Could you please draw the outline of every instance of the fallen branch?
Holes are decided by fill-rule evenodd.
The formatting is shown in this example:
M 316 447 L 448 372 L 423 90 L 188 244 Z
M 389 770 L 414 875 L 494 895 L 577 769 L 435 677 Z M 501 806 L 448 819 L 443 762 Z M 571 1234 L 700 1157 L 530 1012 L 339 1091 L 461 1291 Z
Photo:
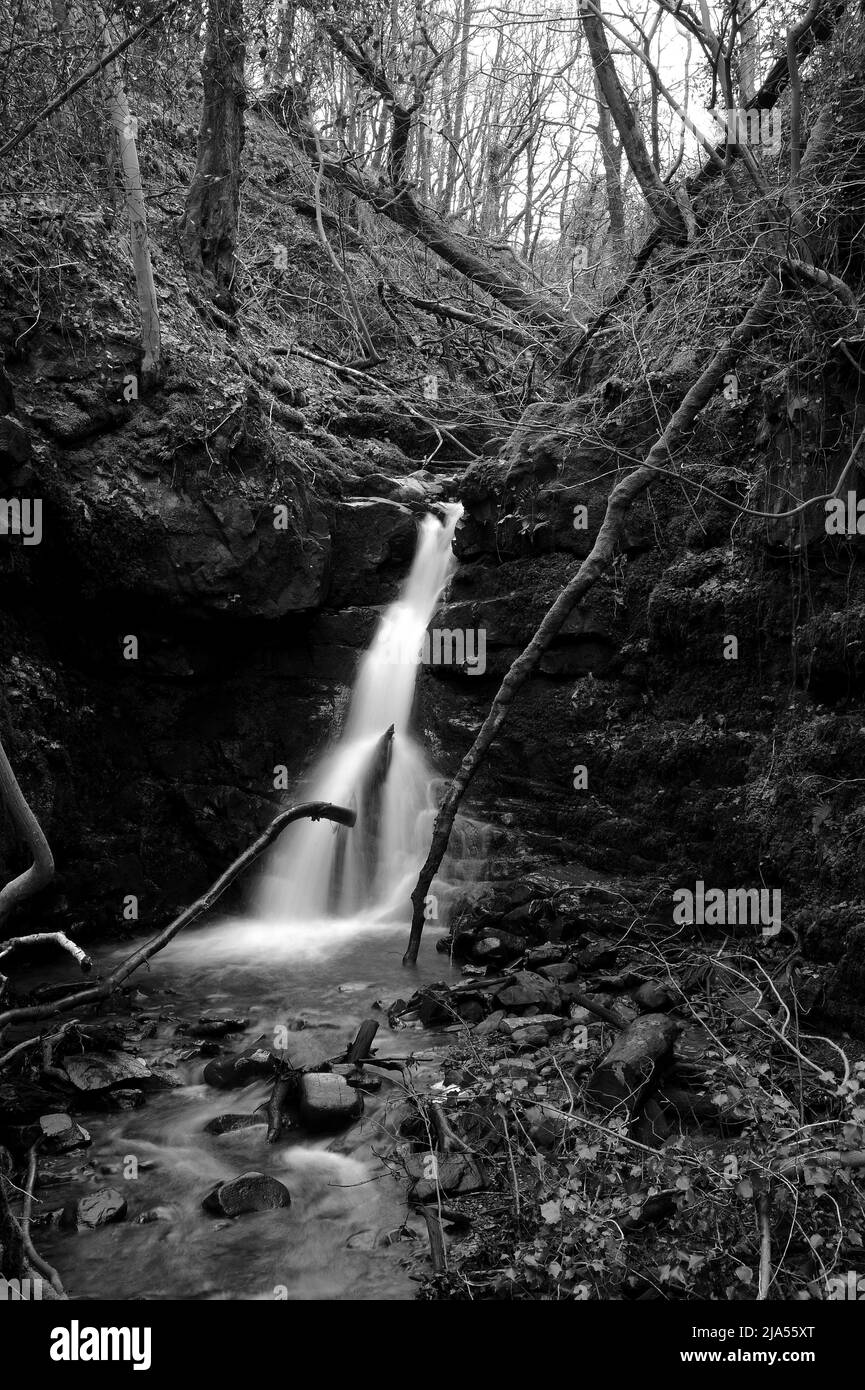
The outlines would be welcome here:
M 664 1014 L 651 1013 L 640 1016 L 620 1034 L 587 1081 L 586 1094 L 609 1110 L 624 1108 L 630 1116 L 638 1111 L 665 1061 L 670 1058 L 674 1041 L 682 1026 Z
M 0 1071 L 4 1070 L 16 1057 L 31 1049 L 40 1045 L 53 1048 L 56 1044 L 60 1042 L 71 1029 L 79 1023 L 78 1018 L 67 1021 L 57 1032 L 44 1039 L 40 1036 L 25 1040 L 12 1048 L 0 1058 Z
M 12 1023 L 49 1017 L 108 997 L 140 966 L 168 944 L 184 927 L 210 909 L 240 873 L 264 851 L 288 824 L 305 817 L 314 820 L 327 819 L 349 827 L 355 824 L 356 814 L 353 810 L 323 802 L 310 802 L 291 807 L 278 814 L 252 845 L 232 863 L 207 891 L 168 925 L 151 941 L 131 954 L 100 984 L 50 1004 L 11 1009 L 0 1015 L 0 1028 Z
M 772 1277 L 771 1254 L 771 1195 L 768 1191 L 760 1194 L 757 1204 L 758 1217 L 760 1226 L 761 1248 L 758 1278 L 758 1286 L 757 1301 L 763 1301 L 767 1300 Z

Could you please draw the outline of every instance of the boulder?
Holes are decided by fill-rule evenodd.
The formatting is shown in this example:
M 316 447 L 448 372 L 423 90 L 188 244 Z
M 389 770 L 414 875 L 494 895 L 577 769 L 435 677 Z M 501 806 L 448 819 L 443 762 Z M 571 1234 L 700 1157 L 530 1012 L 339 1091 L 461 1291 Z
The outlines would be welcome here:
M 679 999 L 678 992 L 671 986 L 658 982 L 648 981 L 632 992 L 631 996 L 641 1013 L 664 1012 L 673 1007 Z
M 220 1059 L 214 1059 L 207 1063 L 202 1078 L 205 1083 L 218 1089 L 230 1089 L 244 1086 L 257 1079 L 267 1079 L 272 1076 L 278 1064 L 278 1059 L 268 1048 L 261 1046 L 263 1039 L 259 1039 L 257 1042 L 236 1056 Z
M 291 1199 L 288 1190 L 282 1183 L 268 1175 L 257 1172 L 248 1172 L 231 1179 L 217 1183 L 202 1201 L 203 1208 L 212 1214 L 234 1217 L 243 1213 L 279 1209 L 290 1206 Z
M 526 944 L 525 939 L 507 932 L 489 929 L 480 933 L 467 948 L 467 952 L 476 963 L 499 965 L 508 963 L 518 958 L 524 952 Z M 464 953 L 466 949 L 459 938 L 455 944 L 458 953 Z
M 500 1009 L 494 1011 L 484 1020 L 473 1028 L 473 1032 L 480 1037 L 487 1036 L 497 1031 L 501 1026 L 506 1017 L 505 1011 Z
M 456 1196 L 482 1190 L 490 1185 L 489 1176 L 483 1167 L 469 1155 L 461 1153 L 447 1154 L 425 1152 L 410 1154 L 405 1159 L 406 1172 L 411 1180 L 413 1197 L 421 1202 L 435 1199 L 439 1191 L 445 1196 Z
M 89 1133 L 75 1122 L 67 1113 L 51 1113 L 39 1117 L 39 1125 L 44 1141 L 44 1147 L 47 1152 L 59 1153 L 86 1146 L 92 1142 Z
M 331 1073 L 308 1073 L 301 1078 L 300 1091 L 300 1115 L 302 1123 L 309 1129 L 316 1132 L 338 1129 L 350 1123 L 363 1112 L 363 1099 L 361 1094 L 350 1087 L 342 1076 Z
M 177 1213 L 174 1208 L 167 1206 L 156 1206 L 156 1207 L 148 1209 L 140 1214 L 137 1219 L 137 1224 L 150 1224 L 158 1222 L 170 1222 L 175 1220 Z
M 80 1199 L 68 1213 L 64 1224 L 76 1226 L 80 1229 L 94 1229 L 123 1220 L 127 1214 L 127 1202 L 121 1192 L 116 1189 L 107 1188 L 99 1190 Z
M 495 996 L 498 1006 L 508 1011 L 516 1011 L 535 1006 L 546 1012 L 551 1012 L 559 1006 L 560 1002 L 559 990 L 554 983 L 530 971 L 520 970 L 511 977 L 511 982 L 499 989 Z
M 543 977 L 557 983 L 563 983 L 572 982 L 578 978 L 579 972 L 577 967 L 572 961 L 560 961 L 560 962 L 539 966 L 538 973 Z
M 206 1123 L 203 1131 L 208 1134 L 218 1136 L 226 1133 L 230 1133 L 267 1123 L 265 1114 L 243 1114 L 227 1113 L 215 1117 Z
M 122 1086 L 131 1081 L 139 1084 L 152 1078 L 152 1072 L 142 1060 L 123 1053 L 106 1054 L 93 1052 L 67 1057 L 63 1063 L 63 1069 L 70 1082 L 78 1091 L 95 1092 L 109 1089 L 115 1086 Z
M 546 1045 L 552 1035 L 563 1030 L 569 1021 L 555 1015 L 546 1014 L 523 1018 L 505 1018 L 499 1026 L 502 1032 L 506 1034 L 517 1047 L 535 1048 Z

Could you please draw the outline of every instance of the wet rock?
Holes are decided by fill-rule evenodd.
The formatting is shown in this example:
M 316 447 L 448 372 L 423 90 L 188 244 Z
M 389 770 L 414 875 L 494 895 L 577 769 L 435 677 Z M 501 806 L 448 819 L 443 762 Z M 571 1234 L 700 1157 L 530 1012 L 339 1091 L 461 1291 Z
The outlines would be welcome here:
M 565 946 L 559 943 L 547 942 L 528 951 L 525 957 L 527 967 L 538 970 L 540 974 L 545 972 L 541 967 L 547 967 L 556 963 L 562 962 L 567 950 Z
M 400 503 L 384 499 L 371 498 L 344 502 L 333 514 L 331 585 L 326 599 L 331 608 L 382 602 L 391 596 L 402 576 L 399 568 L 409 560 L 415 544 L 415 523 L 412 511 Z
M 495 1032 L 500 1028 L 506 1017 L 505 1010 L 495 1010 L 485 1019 L 473 1028 L 473 1032 L 478 1036 L 485 1037 Z
M 577 952 L 575 959 L 579 967 L 583 972 L 587 972 L 608 969 L 615 966 L 617 958 L 617 949 L 606 942 L 593 942 Z
M 463 944 L 463 937 L 459 938 L 455 945 L 458 952 L 469 954 L 476 963 L 499 965 L 509 963 L 519 957 L 524 952 L 526 944 L 525 939 L 507 932 L 490 929 L 482 932 L 469 943 Z
M 355 1233 L 346 1240 L 346 1248 L 353 1250 L 369 1251 L 375 1248 L 378 1242 L 377 1234 L 374 1230 L 366 1229 Z
M 242 1031 L 250 1024 L 248 1019 L 233 1018 L 221 1019 L 205 1015 L 200 1018 L 197 1024 L 180 1024 L 176 1030 L 177 1034 L 190 1034 L 196 1038 L 215 1039 L 224 1037 L 231 1033 Z
M 141 1213 L 137 1218 L 137 1224 L 151 1224 L 159 1222 L 173 1222 L 177 1216 L 177 1212 L 172 1207 L 166 1206 L 158 1206 L 149 1209 Z
M 66 1058 L 63 1063 L 63 1069 L 70 1082 L 77 1090 L 85 1092 L 99 1092 L 131 1081 L 142 1082 L 150 1080 L 153 1074 L 147 1065 L 141 1060 L 122 1053 L 107 1054 L 94 1052 Z
M 300 1089 L 300 1115 L 302 1123 L 310 1130 L 318 1132 L 341 1128 L 358 1117 L 363 1111 L 363 1098 L 357 1091 L 350 1088 L 343 1077 L 333 1073 L 308 1073 L 301 1078 Z
M 335 1064 L 333 1068 L 333 1073 L 342 1076 L 350 1087 L 368 1093 L 377 1093 L 382 1087 L 382 1078 L 364 1069 L 357 1068 L 352 1064 Z
M 504 1018 L 500 1026 L 501 1031 L 505 1033 L 517 1047 L 534 1048 L 544 1046 L 549 1040 L 551 1036 L 563 1030 L 568 1021 L 555 1015 L 538 1015 L 526 1018 Z
M 463 1154 L 418 1153 L 408 1155 L 405 1159 L 406 1172 L 411 1180 L 413 1197 L 422 1202 L 435 1198 L 440 1190 L 443 1195 L 454 1196 L 482 1190 L 490 1185 L 489 1175 L 484 1167 L 469 1155 Z
M 111 1092 L 111 1102 L 114 1108 L 121 1110 L 131 1110 L 139 1108 L 145 1104 L 144 1092 L 138 1089 L 121 1087 Z
M 230 1133 L 249 1128 L 266 1122 L 265 1117 L 254 1114 L 236 1114 L 228 1113 L 213 1118 L 204 1125 L 204 1133 L 218 1136 L 226 1133 Z
M 254 1080 L 271 1078 L 278 1064 L 278 1059 L 268 1048 L 261 1046 L 263 1039 L 259 1040 L 237 1056 L 210 1061 L 205 1068 L 202 1079 L 205 1083 L 218 1089 L 229 1089 L 242 1087 Z
M 540 966 L 537 972 L 545 978 L 558 983 L 564 983 L 571 982 L 577 979 L 579 975 L 578 967 L 572 961 L 561 961 L 561 962 Z
M 530 971 L 520 970 L 511 977 L 512 982 L 498 990 L 495 996 L 498 1006 L 508 1011 L 522 1010 L 534 1006 L 541 1008 L 546 1012 L 551 1012 L 559 1006 L 560 994 L 555 984 Z
M 663 1012 L 673 1007 L 679 998 L 678 992 L 674 988 L 661 983 L 648 981 L 632 992 L 631 997 L 641 1013 Z
M 203 1200 L 202 1207 L 212 1214 L 233 1217 L 244 1213 L 277 1209 L 290 1206 L 291 1199 L 288 1190 L 282 1183 L 268 1175 L 253 1171 L 216 1184 Z
M 119 1190 L 106 1187 L 79 1199 L 75 1205 L 64 1212 L 64 1225 L 75 1226 L 79 1229 L 94 1229 L 121 1221 L 127 1216 L 127 1201 Z
M 92 1141 L 88 1132 L 65 1113 L 54 1113 L 40 1116 L 39 1125 L 44 1141 L 44 1147 L 49 1152 L 60 1153 L 89 1145 Z

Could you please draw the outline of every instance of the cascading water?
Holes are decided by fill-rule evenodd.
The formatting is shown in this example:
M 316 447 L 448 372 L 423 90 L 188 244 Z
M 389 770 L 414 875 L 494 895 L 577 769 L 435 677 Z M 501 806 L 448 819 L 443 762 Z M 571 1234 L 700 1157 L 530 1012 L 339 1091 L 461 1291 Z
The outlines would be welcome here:
M 328 823 L 303 821 L 287 829 L 272 853 L 258 903 L 258 915 L 273 922 L 304 925 L 363 914 L 367 921 L 383 921 L 399 910 L 403 915 L 428 842 L 433 806 L 433 774 L 409 726 L 424 635 L 455 563 L 451 543 L 462 509 L 459 504 L 445 504 L 443 521 L 430 514 L 422 520 L 414 561 L 399 598 L 385 612 L 359 669 L 343 733 L 311 775 L 308 798 L 352 806 L 358 814 L 354 829 L 336 828 Z

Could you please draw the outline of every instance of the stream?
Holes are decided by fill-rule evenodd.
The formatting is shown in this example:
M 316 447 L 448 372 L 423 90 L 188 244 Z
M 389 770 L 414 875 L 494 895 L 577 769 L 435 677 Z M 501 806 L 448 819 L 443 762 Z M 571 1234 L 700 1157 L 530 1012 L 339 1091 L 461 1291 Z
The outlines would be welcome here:
M 127 1220 L 92 1231 L 38 1230 L 41 1253 L 60 1269 L 73 1297 L 98 1299 L 273 1300 L 410 1299 L 416 1288 L 406 1267 L 412 1254 L 427 1252 L 421 1225 L 411 1221 L 407 1239 L 395 1239 L 406 1219 L 405 1189 L 375 1156 L 385 1146 L 380 1121 L 389 1098 L 398 1099 L 398 1087 L 385 1072 L 381 1092 L 365 1097 L 364 1118 L 342 1135 L 314 1138 L 289 1129 L 275 1145 L 265 1143 L 265 1124 L 217 1136 L 204 1133 L 206 1122 L 224 1113 L 250 1113 L 267 1098 L 271 1083 L 260 1081 L 240 1090 L 216 1091 L 200 1082 L 206 1058 L 177 1063 L 180 1088 L 150 1094 L 142 1109 L 80 1117 L 94 1144 L 51 1163 L 52 1187 L 38 1193 L 49 1208 L 104 1187 L 120 1188 L 129 1203 Z M 189 1040 L 174 1036 L 178 1021 L 214 1011 L 250 1019 L 246 1032 L 232 1035 L 225 1050 L 235 1053 L 278 1025 L 304 1020 L 304 1028 L 290 1032 L 289 1055 L 295 1066 L 315 1064 L 345 1048 L 366 1016 L 382 1020 L 375 1051 L 383 1057 L 424 1051 L 444 1037 L 415 1029 L 392 1033 L 372 1005 L 379 1000 L 385 1005 L 431 980 L 449 978 L 450 963 L 427 942 L 418 967 L 408 974 L 401 965 L 406 928 L 344 922 L 332 932 L 275 934 L 269 925 L 226 919 L 179 937 L 138 978 L 136 1017 L 144 1026 L 156 1022 L 156 1035 L 137 1043 L 137 1056 L 155 1061 L 184 1049 Z M 215 1182 L 252 1169 L 270 1174 L 286 1184 L 293 1200 L 289 1209 L 248 1214 L 230 1221 L 204 1212 L 201 1200 Z M 153 1207 L 168 1208 L 169 1219 L 138 1224 L 137 1216 Z M 138 1159 L 138 1177 L 123 1178 L 126 1156 Z M 99 960 L 104 969 L 129 951 L 129 945 Z

